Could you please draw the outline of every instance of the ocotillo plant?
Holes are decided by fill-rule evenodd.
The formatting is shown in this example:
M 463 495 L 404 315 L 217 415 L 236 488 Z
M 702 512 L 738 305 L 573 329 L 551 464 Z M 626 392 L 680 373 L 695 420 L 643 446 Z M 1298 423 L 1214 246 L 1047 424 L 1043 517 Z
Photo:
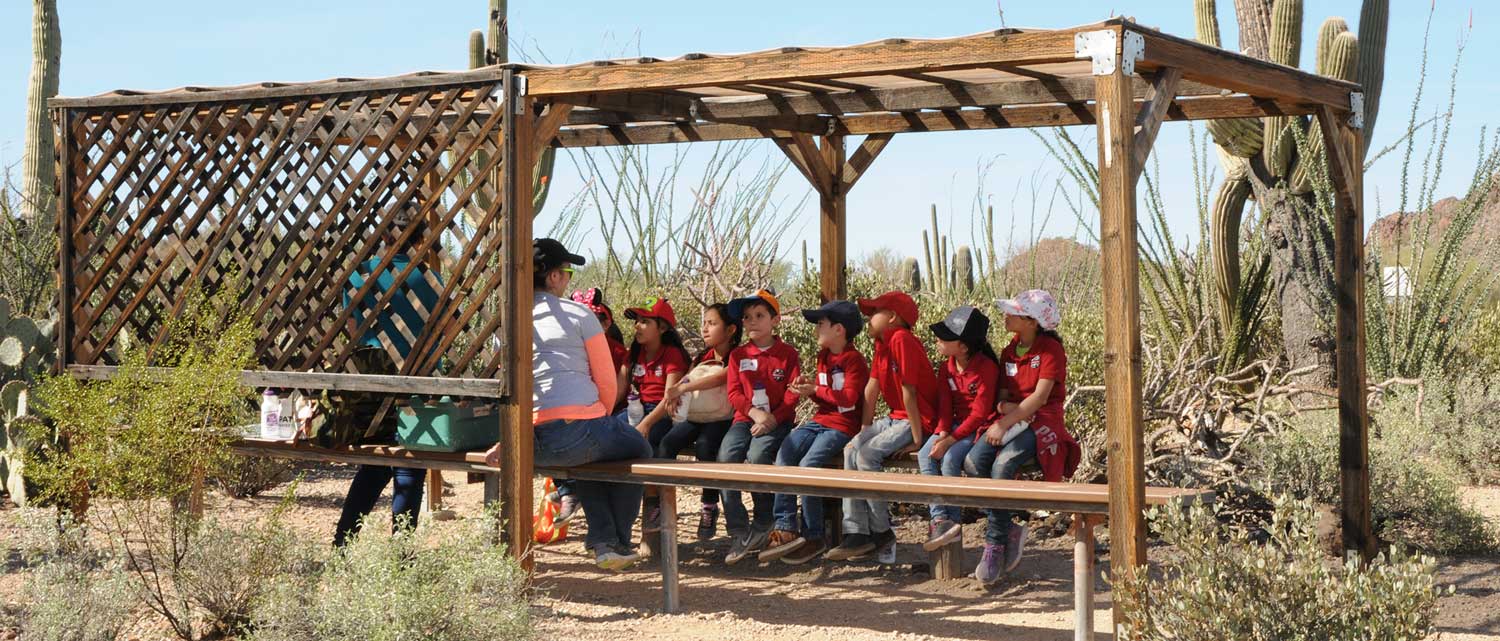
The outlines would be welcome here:
M 1217 283 L 1218 311 L 1225 326 L 1237 326 L 1243 321 L 1238 302 L 1241 298 L 1240 224 L 1247 201 L 1253 195 L 1277 232 L 1286 236 L 1276 251 L 1286 254 L 1275 263 L 1286 271 L 1276 279 L 1282 291 L 1283 339 L 1289 354 L 1308 356 L 1307 343 L 1327 332 L 1327 324 L 1319 321 L 1317 301 L 1332 301 L 1331 230 L 1316 212 L 1313 176 L 1327 163 L 1317 127 L 1306 117 L 1271 117 L 1260 119 L 1209 121 L 1206 125 L 1218 148 L 1226 177 L 1213 202 L 1211 241 Z M 1322 75 L 1363 83 L 1365 140 L 1368 145 L 1378 106 L 1383 75 L 1385 36 L 1388 19 L 1388 0 L 1364 0 L 1357 38 L 1340 18 L 1329 18 L 1320 29 L 1316 52 L 1316 71 Z M 1240 24 L 1241 49 L 1248 54 L 1293 67 L 1300 65 L 1303 0 L 1240 0 L 1235 3 Z M 1197 38 L 1206 44 L 1221 46 L 1215 0 L 1194 0 Z

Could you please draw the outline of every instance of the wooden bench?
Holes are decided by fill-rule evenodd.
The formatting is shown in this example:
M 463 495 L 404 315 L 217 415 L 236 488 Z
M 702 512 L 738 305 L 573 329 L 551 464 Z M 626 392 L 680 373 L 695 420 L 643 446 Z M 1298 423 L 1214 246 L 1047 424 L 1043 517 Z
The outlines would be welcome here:
M 1073 514 L 1074 545 L 1075 639 L 1092 639 L 1095 562 L 1093 531 L 1108 512 L 1109 488 L 1105 485 L 1000 480 L 781 466 L 698 462 L 681 460 L 641 459 L 562 468 L 536 467 L 536 473 L 542 476 L 657 486 L 660 490 L 662 511 L 659 556 L 663 580 L 665 612 L 679 612 L 676 488 L 687 486 L 926 504 L 936 503 L 963 507 L 1053 511 Z M 393 446 L 354 446 L 330 450 L 305 444 L 246 439 L 232 446 L 240 454 L 307 460 L 397 466 L 484 473 L 492 478 L 500 471 L 484 464 L 482 453 L 419 452 Z M 1211 491 L 1171 488 L 1147 488 L 1146 505 L 1165 505 L 1176 499 L 1188 503 L 1212 501 Z M 495 500 L 498 495 L 486 481 L 486 501 Z

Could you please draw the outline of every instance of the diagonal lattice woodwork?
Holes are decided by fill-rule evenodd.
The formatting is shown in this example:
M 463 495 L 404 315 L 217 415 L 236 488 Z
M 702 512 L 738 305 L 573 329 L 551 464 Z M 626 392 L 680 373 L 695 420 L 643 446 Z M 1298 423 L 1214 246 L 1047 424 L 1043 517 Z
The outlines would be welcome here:
M 238 287 L 243 308 L 258 321 L 261 331 L 256 347 L 261 367 L 278 370 L 352 372 L 353 336 L 377 335 L 408 376 L 495 377 L 503 274 L 500 174 L 502 113 L 493 79 L 413 84 L 374 91 L 175 104 L 65 109 L 60 150 L 66 178 L 65 257 L 71 267 L 68 350 L 70 365 L 115 364 L 123 342 L 154 348 L 165 339 L 168 320 L 180 314 L 193 288 Z M 404 359 L 372 314 L 361 314 L 350 301 L 366 300 L 377 310 L 390 310 L 400 289 L 381 290 L 368 275 L 385 272 L 398 281 L 422 277 L 439 297 L 430 305 L 408 293 L 409 302 L 428 322 L 420 328 L 396 321 L 394 332 L 412 348 Z

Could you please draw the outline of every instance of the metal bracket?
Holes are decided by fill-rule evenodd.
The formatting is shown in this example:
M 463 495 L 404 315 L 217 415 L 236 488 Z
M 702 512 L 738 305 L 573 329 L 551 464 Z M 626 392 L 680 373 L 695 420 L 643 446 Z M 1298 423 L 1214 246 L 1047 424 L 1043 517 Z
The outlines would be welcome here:
M 1117 60 L 1116 51 L 1120 43 L 1116 32 L 1112 30 L 1100 30 L 1075 33 L 1075 58 L 1081 59 L 1088 58 L 1092 60 L 1092 74 L 1097 75 L 1109 75 L 1115 72 L 1117 64 L 1123 64 L 1122 70 L 1125 75 L 1135 75 L 1134 63 L 1144 57 L 1144 38 L 1138 33 L 1131 31 L 1125 31 L 1121 59 Z
M 1364 96 L 1362 92 L 1351 92 L 1350 99 L 1351 114 L 1348 123 L 1351 128 L 1356 129 L 1362 129 L 1365 111 Z

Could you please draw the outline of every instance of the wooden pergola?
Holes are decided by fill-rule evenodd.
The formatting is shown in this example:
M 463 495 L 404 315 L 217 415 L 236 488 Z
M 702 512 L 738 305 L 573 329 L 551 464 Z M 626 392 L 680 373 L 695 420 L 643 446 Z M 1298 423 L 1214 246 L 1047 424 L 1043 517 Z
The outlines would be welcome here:
M 508 543 L 520 554 L 531 541 L 532 456 L 530 308 L 533 168 L 542 149 L 767 138 L 780 147 L 820 195 L 821 293 L 829 299 L 845 295 L 847 195 L 896 134 L 1076 125 L 1097 126 L 1105 340 L 1109 515 L 1116 571 L 1146 563 L 1136 183 L 1163 121 L 1310 115 L 1324 139 L 1336 202 L 1337 356 L 1344 547 L 1373 555 L 1368 489 L 1360 149 L 1362 98 L 1358 86 L 1181 39 L 1122 19 L 1056 30 L 1004 30 L 939 40 L 893 39 L 842 48 L 785 48 L 738 55 L 689 54 L 675 59 L 638 58 L 561 66 L 502 65 L 458 73 L 421 73 L 393 78 L 112 93 L 51 101 L 59 131 L 60 362 L 77 376 L 108 377 L 114 364 L 108 350 L 124 329 L 157 344 L 193 284 L 219 284 L 233 268 L 248 280 L 244 305 L 264 324 L 258 346 L 264 371 L 245 373 L 253 384 L 494 397 L 504 404 L 501 496 Z M 366 260 L 388 265 L 398 249 L 376 240 L 391 231 L 441 293 L 398 376 L 374 377 L 348 372 L 352 348 L 341 298 L 348 275 Z M 414 210 L 426 225 L 393 226 L 390 210 Z

